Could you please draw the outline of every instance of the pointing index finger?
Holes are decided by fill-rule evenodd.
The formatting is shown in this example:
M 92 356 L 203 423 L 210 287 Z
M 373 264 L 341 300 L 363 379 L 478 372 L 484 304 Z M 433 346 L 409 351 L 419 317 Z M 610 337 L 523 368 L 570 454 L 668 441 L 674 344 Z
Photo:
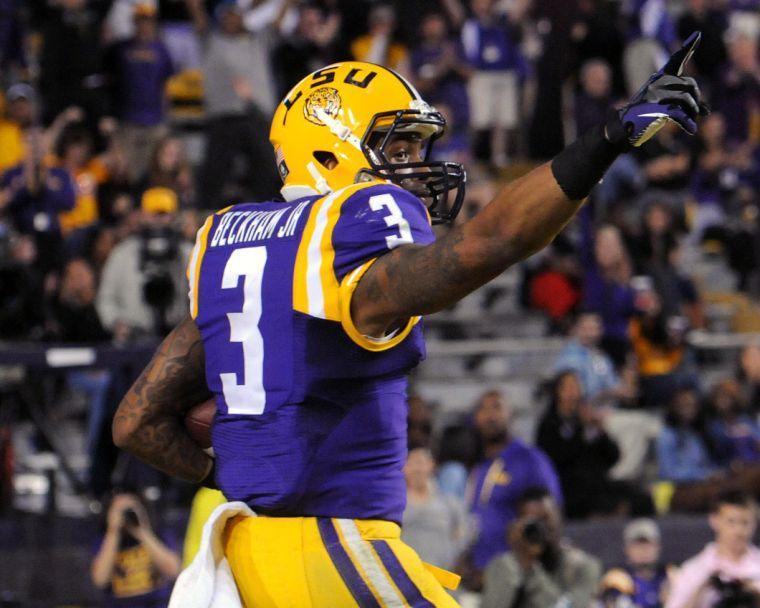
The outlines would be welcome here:
M 663 69 L 663 73 L 677 76 L 681 76 L 685 66 L 697 48 L 701 39 L 701 32 L 695 31 L 689 36 L 680 49 L 673 53 Z

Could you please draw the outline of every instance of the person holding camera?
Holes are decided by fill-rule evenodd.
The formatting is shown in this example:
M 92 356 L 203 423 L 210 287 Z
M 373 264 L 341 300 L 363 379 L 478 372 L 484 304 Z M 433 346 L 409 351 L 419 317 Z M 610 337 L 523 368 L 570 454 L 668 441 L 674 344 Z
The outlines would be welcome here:
M 162 336 L 185 316 L 188 310 L 187 298 L 180 296 L 189 290 L 185 273 L 191 248 L 182 238 L 175 226 L 178 198 L 175 192 L 167 188 L 157 187 L 145 191 L 141 198 L 142 225 L 139 233 L 125 239 L 114 248 L 104 267 L 97 297 L 96 307 L 105 328 L 112 332 L 117 342 L 128 342 L 141 335 Z
M 559 507 L 549 491 L 543 488 L 536 487 L 525 490 L 518 502 L 518 518 L 508 527 L 507 534 L 511 550 L 492 559 L 485 571 L 481 608 L 587 608 L 595 594 L 601 573 L 601 565 L 595 558 L 572 546 L 562 539 L 562 521 Z
M 107 530 L 92 564 L 90 574 L 92 582 L 99 588 L 105 590 L 108 596 L 107 606 L 128 606 L 132 608 L 144 608 L 165 606 L 168 600 L 169 582 L 173 581 L 180 572 L 181 562 L 179 554 L 167 546 L 153 530 L 145 507 L 137 495 L 126 492 L 115 494 L 107 513 Z
M 699 554 L 685 562 L 674 579 L 665 608 L 757 608 L 760 604 L 760 548 L 751 543 L 758 525 L 758 506 L 752 495 L 736 490 L 729 490 L 720 494 L 714 504 L 708 521 L 715 535 L 715 540 L 704 548 Z

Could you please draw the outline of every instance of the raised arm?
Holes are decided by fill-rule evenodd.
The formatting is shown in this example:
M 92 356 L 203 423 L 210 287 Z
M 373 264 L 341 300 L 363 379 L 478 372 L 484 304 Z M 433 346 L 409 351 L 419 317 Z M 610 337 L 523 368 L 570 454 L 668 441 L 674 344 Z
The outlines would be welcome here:
M 187 316 L 164 340 L 151 361 L 121 401 L 113 422 L 113 437 L 116 445 L 166 473 L 196 483 L 204 480 L 212 470 L 213 460 L 188 436 L 183 423 L 183 415 L 188 409 L 210 397 L 205 378 L 204 348 L 197 328 L 191 317 Z
M 695 34 L 671 58 L 666 66 L 654 75 L 624 109 L 610 114 L 606 123 L 593 129 L 558 155 L 555 159 L 504 187 L 478 215 L 430 245 L 400 247 L 379 258 L 360 279 L 351 299 L 351 317 L 358 330 L 369 336 L 382 335 L 401 320 L 413 316 L 433 313 L 449 306 L 502 272 L 511 265 L 529 256 L 548 244 L 575 214 L 584 199 L 619 153 L 650 138 L 670 119 L 691 134 L 696 132 L 695 117 L 702 112 L 699 90 L 692 79 L 679 76 L 700 38 Z

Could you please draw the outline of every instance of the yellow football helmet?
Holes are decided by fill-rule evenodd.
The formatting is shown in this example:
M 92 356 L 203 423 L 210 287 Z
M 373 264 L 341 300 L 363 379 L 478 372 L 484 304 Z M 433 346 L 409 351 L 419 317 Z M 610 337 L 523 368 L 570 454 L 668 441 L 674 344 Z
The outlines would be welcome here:
M 286 96 L 276 109 L 270 132 L 270 140 L 274 148 L 279 173 L 284 183 L 282 193 L 286 200 L 317 194 L 324 194 L 366 179 L 384 179 L 397 184 L 426 200 L 433 222 L 452 221 L 462 206 L 466 177 L 463 167 L 457 163 L 429 160 L 432 143 L 443 134 L 446 122 L 442 115 L 424 101 L 414 87 L 402 77 L 391 70 L 375 64 L 351 61 L 332 64 L 305 77 Z M 423 140 L 423 162 L 391 163 L 384 152 L 393 134 L 411 133 Z

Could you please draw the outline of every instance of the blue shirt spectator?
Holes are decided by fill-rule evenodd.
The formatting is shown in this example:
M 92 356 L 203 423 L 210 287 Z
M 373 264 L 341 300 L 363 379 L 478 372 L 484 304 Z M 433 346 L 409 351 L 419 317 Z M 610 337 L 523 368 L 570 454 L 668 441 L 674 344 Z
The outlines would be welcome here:
M 686 387 L 677 391 L 672 398 L 667 416 L 667 424 L 662 430 L 657 440 L 656 449 L 659 466 L 659 477 L 664 480 L 680 483 L 698 482 L 704 480 L 716 470 L 710 457 L 704 437 L 701 411 L 698 394 L 694 388 Z
M 702 481 L 714 470 L 703 438 L 694 430 L 666 426 L 661 432 L 657 440 L 657 452 L 659 463 L 659 475 L 661 479 L 680 483 L 687 482 Z
M 597 347 L 602 329 L 599 315 L 592 313 L 584 313 L 578 317 L 573 330 L 573 339 L 564 346 L 553 366 L 554 374 L 567 371 L 573 371 L 577 376 L 583 389 L 584 397 L 589 400 L 597 399 L 605 392 L 613 391 L 620 385 L 620 380 L 616 373 L 612 361 L 608 355 Z

